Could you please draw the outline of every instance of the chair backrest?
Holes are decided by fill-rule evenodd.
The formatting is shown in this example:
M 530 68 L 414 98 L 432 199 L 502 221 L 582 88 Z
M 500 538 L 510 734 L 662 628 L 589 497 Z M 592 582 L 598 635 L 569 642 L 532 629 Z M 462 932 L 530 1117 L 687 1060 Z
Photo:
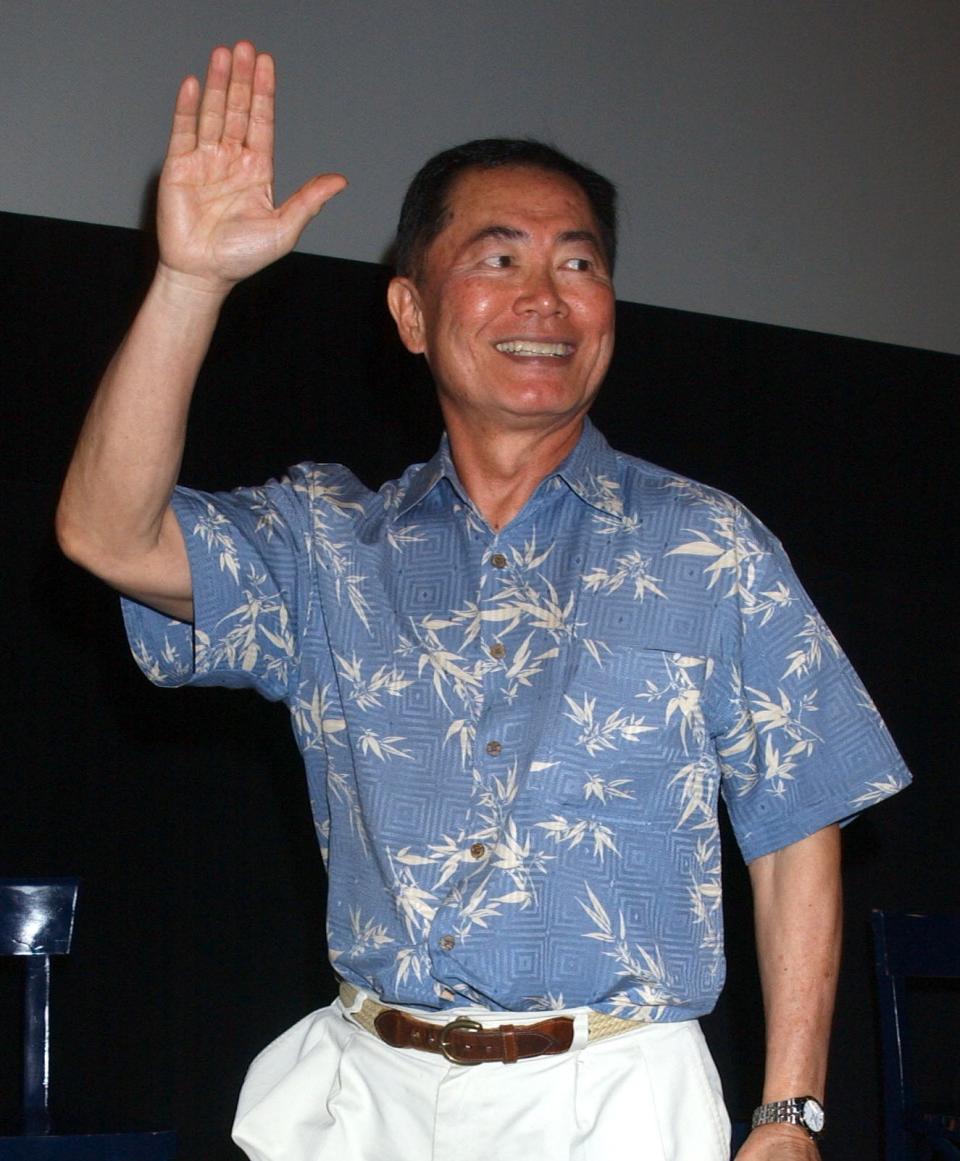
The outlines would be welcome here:
M 23 1093 L 22 1102 L 24 1131 L 29 1134 L 44 1134 L 50 1131 L 49 1108 L 50 1016 L 50 956 L 69 954 L 79 881 L 74 878 L 32 879 L 2 878 L 0 882 L 0 955 L 28 957 L 25 966 L 23 1058 Z
M 79 880 L 74 878 L 28 879 L 0 878 L 0 955 L 19 955 L 38 956 L 61 955 L 69 953 L 72 935 Z
M 913 1108 L 913 1095 L 911 1079 L 906 981 L 910 979 L 960 979 L 960 915 L 930 915 L 895 913 L 874 910 L 871 914 L 880 1018 L 886 1150 L 886 1161 L 915 1161 L 914 1139 L 908 1127 L 908 1119 Z

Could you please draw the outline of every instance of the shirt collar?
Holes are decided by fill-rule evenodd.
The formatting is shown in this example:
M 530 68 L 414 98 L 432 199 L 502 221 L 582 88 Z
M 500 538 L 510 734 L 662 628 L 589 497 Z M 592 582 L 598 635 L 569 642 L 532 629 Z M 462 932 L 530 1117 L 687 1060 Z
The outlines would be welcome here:
M 403 516 L 418 504 L 431 492 L 441 479 L 447 478 L 463 500 L 469 503 L 457 476 L 450 453 L 448 436 L 444 433 L 437 451 L 429 461 L 414 470 L 404 495 L 397 506 L 397 516 Z
M 623 504 L 621 484 L 621 467 L 618 455 L 589 419 L 585 417 L 583 432 L 575 448 L 555 473 L 583 502 L 606 515 L 620 521 L 623 517 Z
M 624 517 L 620 480 L 620 467 L 617 454 L 589 419 L 585 418 L 582 433 L 575 448 L 548 479 L 561 479 L 583 502 L 606 515 L 619 521 Z M 464 503 L 471 504 L 457 475 L 450 452 L 448 437 L 444 434 L 437 452 L 428 462 L 415 469 L 405 493 L 397 508 L 397 515 L 401 517 L 422 501 L 436 486 L 445 477 Z

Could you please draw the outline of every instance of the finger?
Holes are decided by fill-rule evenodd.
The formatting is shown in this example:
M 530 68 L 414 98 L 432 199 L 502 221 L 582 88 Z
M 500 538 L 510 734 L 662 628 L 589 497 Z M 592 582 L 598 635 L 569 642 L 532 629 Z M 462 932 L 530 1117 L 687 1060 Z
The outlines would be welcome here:
M 198 122 L 198 143 L 203 146 L 217 144 L 221 139 L 224 121 L 227 89 L 231 70 L 232 55 L 229 49 L 219 46 L 211 54 L 201 98 Z
M 222 138 L 226 142 L 242 145 L 246 136 L 251 106 L 252 91 L 255 63 L 257 55 L 253 45 L 246 41 L 241 41 L 235 46 L 232 56 L 232 64 L 226 96 L 225 115 Z
M 249 147 L 256 152 L 272 157 L 274 142 L 275 110 L 275 91 L 276 87 L 274 62 L 269 54 L 261 53 L 257 55 L 254 73 L 249 122 L 247 128 L 246 141 Z
M 281 231 L 291 249 L 308 223 L 322 208 L 330 200 L 349 184 L 343 175 L 333 173 L 316 176 L 305 183 L 286 200 L 277 210 Z
M 168 147 L 168 156 L 178 156 L 189 152 L 196 148 L 197 122 L 197 113 L 200 101 L 200 85 L 196 77 L 188 76 L 181 84 L 177 97 Z

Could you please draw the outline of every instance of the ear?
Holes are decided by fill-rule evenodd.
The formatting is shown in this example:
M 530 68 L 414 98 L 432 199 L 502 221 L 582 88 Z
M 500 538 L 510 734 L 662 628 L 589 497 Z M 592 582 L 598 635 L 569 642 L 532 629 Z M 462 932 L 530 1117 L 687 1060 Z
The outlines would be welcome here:
M 401 340 L 410 352 L 416 354 L 424 353 L 426 345 L 423 313 L 418 289 L 411 279 L 404 277 L 394 277 L 389 284 L 387 292 L 387 304 L 396 324 Z

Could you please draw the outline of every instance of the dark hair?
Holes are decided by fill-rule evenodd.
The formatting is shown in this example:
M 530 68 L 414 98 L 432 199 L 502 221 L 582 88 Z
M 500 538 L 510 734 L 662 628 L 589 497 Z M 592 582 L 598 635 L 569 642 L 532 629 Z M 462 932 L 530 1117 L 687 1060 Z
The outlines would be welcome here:
M 424 256 L 430 244 L 444 228 L 449 216 L 448 196 L 454 183 L 461 174 L 470 169 L 492 169 L 509 166 L 524 166 L 562 174 L 577 184 L 587 198 L 599 229 L 601 243 L 612 274 L 616 252 L 616 188 L 608 179 L 546 144 L 532 139 L 487 138 L 475 140 L 439 153 L 429 160 L 414 177 L 407 191 L 402 207 L 391 255 L 397 274 L 417 279 L 421 274 Z

